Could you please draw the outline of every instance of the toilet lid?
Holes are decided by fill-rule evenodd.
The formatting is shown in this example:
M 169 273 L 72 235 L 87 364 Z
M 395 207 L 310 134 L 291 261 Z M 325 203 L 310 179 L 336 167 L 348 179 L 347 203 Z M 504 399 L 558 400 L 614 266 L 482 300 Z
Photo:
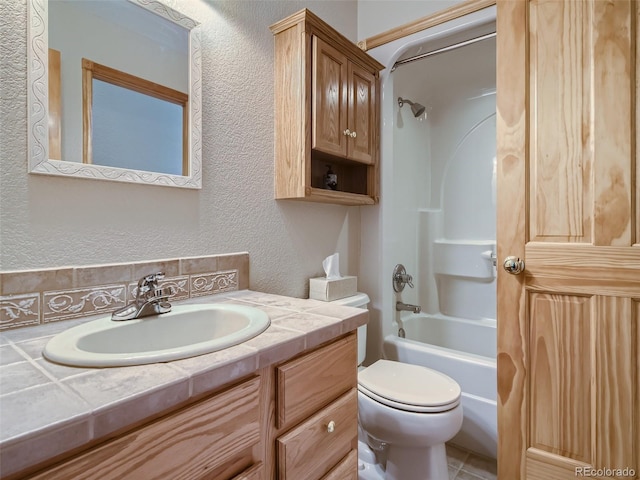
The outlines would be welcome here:
M 386 405 L 403 410 L 418 412 L 440 412 L 452 409 L 459 403 L 461 392 L 460 386 L 448 376 L 434 370 L 421 366 L 386 360 L 380 360 L 358 373 L 359 390 L 364 394 Z

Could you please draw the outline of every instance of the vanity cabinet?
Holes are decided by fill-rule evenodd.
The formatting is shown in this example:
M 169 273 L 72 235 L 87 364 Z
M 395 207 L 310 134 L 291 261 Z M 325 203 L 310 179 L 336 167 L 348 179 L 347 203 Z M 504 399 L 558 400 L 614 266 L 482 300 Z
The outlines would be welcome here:
M 275 131 L 275 195 L 277 199 L 294 199 L 351 205 L 373 204 L 378 202 L 379 162 L 379 71 L 384 67 L 309 11 L 305 9 L 273 25 L 271 29 L 275 37 L 276 126 Z M 329 168 L 337 175 L 337 190 L 326 189 L 324 179 Z
M 358 480 L 358 455 L 357 448 L 351 450 L 349 454 L 347 454 L 339 464 L 326 475 L 321 480 Z
M 28 477 L 32 480 L 110 480 L 165 479 L 204 480 L 357 480 L 357 334 L 353 332 L 277 365 L 266 366 L 247 379 L 97 445 Z
M 350 475 L 338 477 L 336 472 L 350 471 L 352 475 L 357 473 L 357 345 L 356 334 L 354 333 L 329 345 L 286 363 L 276 368 L 276 382 L 277 386 L 276 407 L 278 434 L 276 442 L 278 480 L 316 480 L 334 477 L 345 479 Z M 355 460 L 352 454 L 355 450 Z
M 317 480 L 322 478 L 347 455 L 353 450 L 353 440 L 357 437 L 357 397 L 356 390 L 352 389 L 340 398 L 318 412 L 284 435 L 280 436 L 277 441 L 279 479 L 302 479 Z
M 104 480 L 181 478 L 190 480 L 213 479 L 258 480 L 262 478 L 261 467 L 253 449 L 258 448 L 262 438 L 259 405 L 260 377 L 255 377 L 236 386 L 186 407 L 96 447 L 31 477 L 32 480 L 64 480 L 97 479 Z

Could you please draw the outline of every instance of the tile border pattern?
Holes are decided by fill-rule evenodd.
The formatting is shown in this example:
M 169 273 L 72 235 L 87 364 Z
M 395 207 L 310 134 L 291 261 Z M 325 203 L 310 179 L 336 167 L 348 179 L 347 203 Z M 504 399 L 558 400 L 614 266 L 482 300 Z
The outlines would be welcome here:
M 109 312 L 126 305 L 125 294 L 126 290 L 123 285 L 110 285 L 108 286 L 72 290 L 54 291 L 42 292 L 43 304 L 42 319 L 43 323 L 74 318 L 96 314 L 104 312 Z
M 143 262 L 71 267 L 51 269 L 0 272 L 0 331 L 111 312 L 123 306 L 135 298 L 138 280 L 141 276 L 159 271 L 165 271 L 167 276 L 160 284 L 171 288 L 173 293 L 169 299 L 175 301 L 249 288 L 249 253 L 243 252 L 227 254 L 150 261 Z
M 40 320 L 40 295 L 35 294 L 25 294 L 6 297 L 0 297 L 0 330 L 8 328 L 28 326 L 29 325 L 38 325 Z

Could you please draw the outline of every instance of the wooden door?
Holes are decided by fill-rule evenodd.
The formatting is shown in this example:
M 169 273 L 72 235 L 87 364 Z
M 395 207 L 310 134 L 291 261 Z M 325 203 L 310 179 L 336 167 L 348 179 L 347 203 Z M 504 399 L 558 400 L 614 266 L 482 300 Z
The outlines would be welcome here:
M 640 247 L 638 129 L 640 4 L 635 0 L 498 0 L 497 104 L 498 116 L 498 260 L 515 254 L 527 263 L 522 275 L 510 275 L 500 269 L 498 280 L 498 477 L 503 480 L 532 479 L 619 478 L 640 478 Z
M 350 137 L 344 133 L 347 129 L 348 69 L 346 56 L 317 37 L 313 35 L 313 50 L 312 97 L 313 101 L 312 112 L 312 149 L 343 157 L 347 157 L 347 141 Z
M 348 66 L 349 91 L 348 106 L 348 127 L 352 132 L 348 144 L 348 158 L 364 163 L 373 163 L 375 158 L 374 148 L 376 117 L 376 79 L 374 74 L 350 62 Z

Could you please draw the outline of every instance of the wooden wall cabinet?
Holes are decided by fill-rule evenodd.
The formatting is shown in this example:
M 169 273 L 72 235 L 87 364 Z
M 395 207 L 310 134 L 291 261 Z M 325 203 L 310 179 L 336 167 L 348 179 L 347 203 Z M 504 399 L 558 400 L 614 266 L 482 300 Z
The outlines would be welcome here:
M 348 205 L 374 204 L 378 202 L 379 166 L 379 71 L 384 67 L 309 11 L 305 9 L 273 25 L 271 29 L 275 36 L 275 90 L 276 94 L 275 131 L 275 195 L 277 199 L 296 199 Z M 324 178 L 329 166 L 337 176 L 338 190 L 325 189 Z
M 265 367 L 256 375 L 130 431 L 53 465 L 29 477 L 22 475 L 13 478 L 28 478 L 32 480 L 130 480 L 160 478 L 200 480 L 332 480 L 357 480 L 357 334 L 352 333 L 279 365 Z

